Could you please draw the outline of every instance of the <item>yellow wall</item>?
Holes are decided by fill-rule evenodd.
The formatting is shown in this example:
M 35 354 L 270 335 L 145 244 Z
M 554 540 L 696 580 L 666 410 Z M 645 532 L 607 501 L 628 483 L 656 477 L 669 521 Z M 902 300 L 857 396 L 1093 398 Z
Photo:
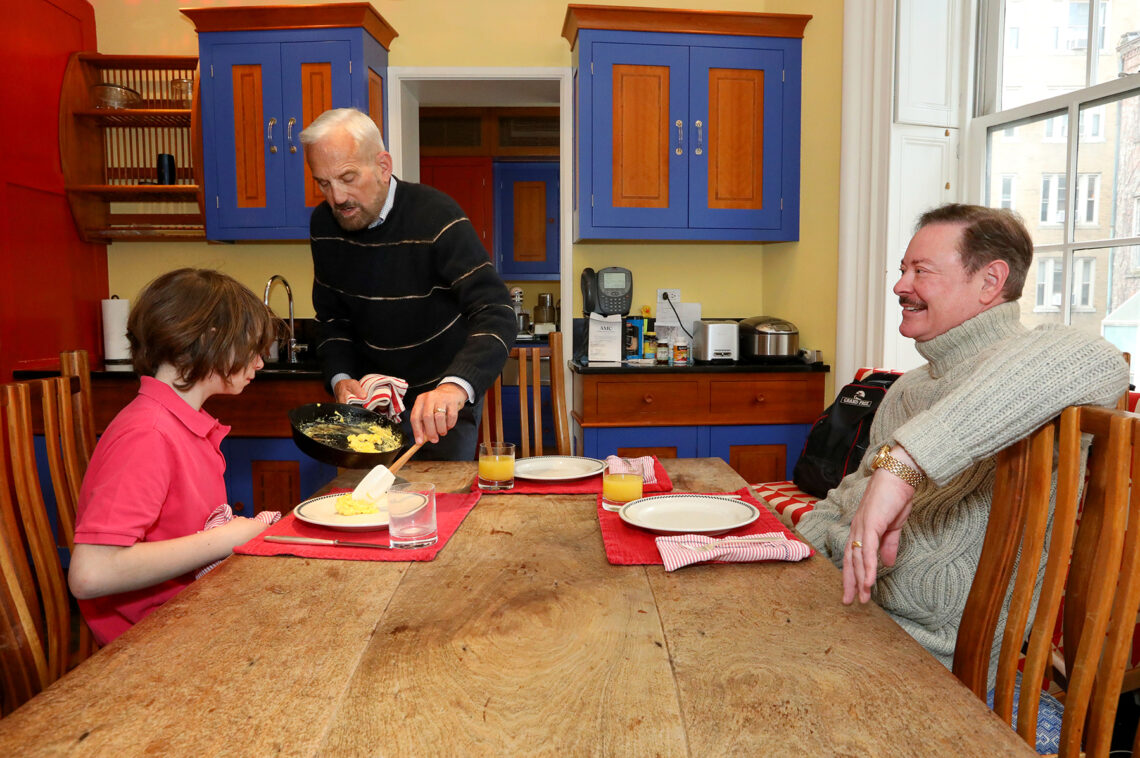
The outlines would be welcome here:
M 843 0 L 603 0 L 600 4 L 810 14 L 803 45 L 803 83 L 800 241 L 794 243 L 762 244 L 629 243 L 575 245 L 572 271 L 575 312 L 580 309 L 577 281 L 582 268 L 621 265 L 634 272 L 634 307 L 654 303 L 657 287 L 680 287 L 684 302 L 701 302 L 706 318 L 774 314 L 799 325 L 801 346 L 823 350 L 825 360 L 834 361 L 835 349 Z M 399 33 L 391 46 L 389 62 L 392 66 L 569 67 L 571 49 L 560 33 L 566 9 L 566 0 L 372 0 L 372 5 Z M 156 274 L 184 264 L 223 269 L 260 293 L 271 273 L 285 274 L 294 288 L 297 316 L 311 316 L 311 266 L 307 244 L 122 243 L 111 244 L 108 255 L 111 292 L 128 298 Z M 94 5 L 100 52 L 127 54 L 197 54 L 194 25 L 177 10 L 179 6 L 291 5 L 291 0 L 220 0 L 178 3 L 167 0 L 97 0 Z M 553 282 L 525 284 L 528 309 L 542 291 L 558 291 Z M 272 302 L 276 312 L 284 314 L 284 299 L 279 291 Z

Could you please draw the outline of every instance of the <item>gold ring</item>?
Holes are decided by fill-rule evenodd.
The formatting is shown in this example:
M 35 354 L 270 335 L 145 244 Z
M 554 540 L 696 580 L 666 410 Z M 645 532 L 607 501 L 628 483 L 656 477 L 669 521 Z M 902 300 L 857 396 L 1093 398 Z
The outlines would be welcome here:
M 436 413 L 446 413 L 448 409 L 444 408 L 435 408 L 434 411 Z
M 862 544 L 861 541 L 857 540 L 853 540 L 851 544 L 852 548 L 862 548 Z

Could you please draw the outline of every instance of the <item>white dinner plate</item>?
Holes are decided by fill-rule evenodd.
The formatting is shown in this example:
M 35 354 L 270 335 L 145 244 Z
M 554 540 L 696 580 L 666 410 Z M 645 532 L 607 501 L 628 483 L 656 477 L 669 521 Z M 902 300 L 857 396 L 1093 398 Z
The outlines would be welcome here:
M 387 527 L 389 520 L 388 511 L 382 503 L 378 512 L 369 514 L 361 514 L 348 516 L 337 513 L 335 502 L 344 492 L 316 497 L 303 502 L 294 508 L 293 512 L 297 519 L 310 524 L 345 531 L 369 531 L 382 529 Z
M 641 498 L 625 504 L 618 512 L 621 519 L 628 524 L 659 534 L 693 534 L 716 535 L 753 523 L 759 516 L 759 510 L 749 503 L 727 497 L 693 494 L 670 494 Z
M 516 459 L 514 469 L 515 477 L 529 480 L 552 481 L 580 479 L 598 474 L 605 470 L 605 461 L 591 458 L 571 456 L 537 456 L 529 458 Z

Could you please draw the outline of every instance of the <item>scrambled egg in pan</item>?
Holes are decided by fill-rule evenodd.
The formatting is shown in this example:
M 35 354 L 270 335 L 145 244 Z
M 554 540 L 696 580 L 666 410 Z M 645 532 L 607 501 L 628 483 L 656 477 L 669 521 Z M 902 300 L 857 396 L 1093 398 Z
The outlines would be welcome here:
M 399 443 L 392 430 L 378 425 L 372 425 L 366 433 L 348 434 L 347 439 L 349 446 L 353 451 L 370 453 L 386 452 L 398 447 Z

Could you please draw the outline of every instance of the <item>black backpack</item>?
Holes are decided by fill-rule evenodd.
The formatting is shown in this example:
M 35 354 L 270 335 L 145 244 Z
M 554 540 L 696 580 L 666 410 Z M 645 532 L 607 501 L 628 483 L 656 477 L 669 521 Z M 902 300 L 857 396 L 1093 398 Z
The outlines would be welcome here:
M 900 375 L 887 372 L 874 372 L 861 379 L 846 385 L 840 392 L 834 403 L 825 410 L 813 424 L 793 473 L 793 482 L 801 490 L 822 499 L 848 474 L 857 469 L 868 445 L 871 422 L 887 390 Z

